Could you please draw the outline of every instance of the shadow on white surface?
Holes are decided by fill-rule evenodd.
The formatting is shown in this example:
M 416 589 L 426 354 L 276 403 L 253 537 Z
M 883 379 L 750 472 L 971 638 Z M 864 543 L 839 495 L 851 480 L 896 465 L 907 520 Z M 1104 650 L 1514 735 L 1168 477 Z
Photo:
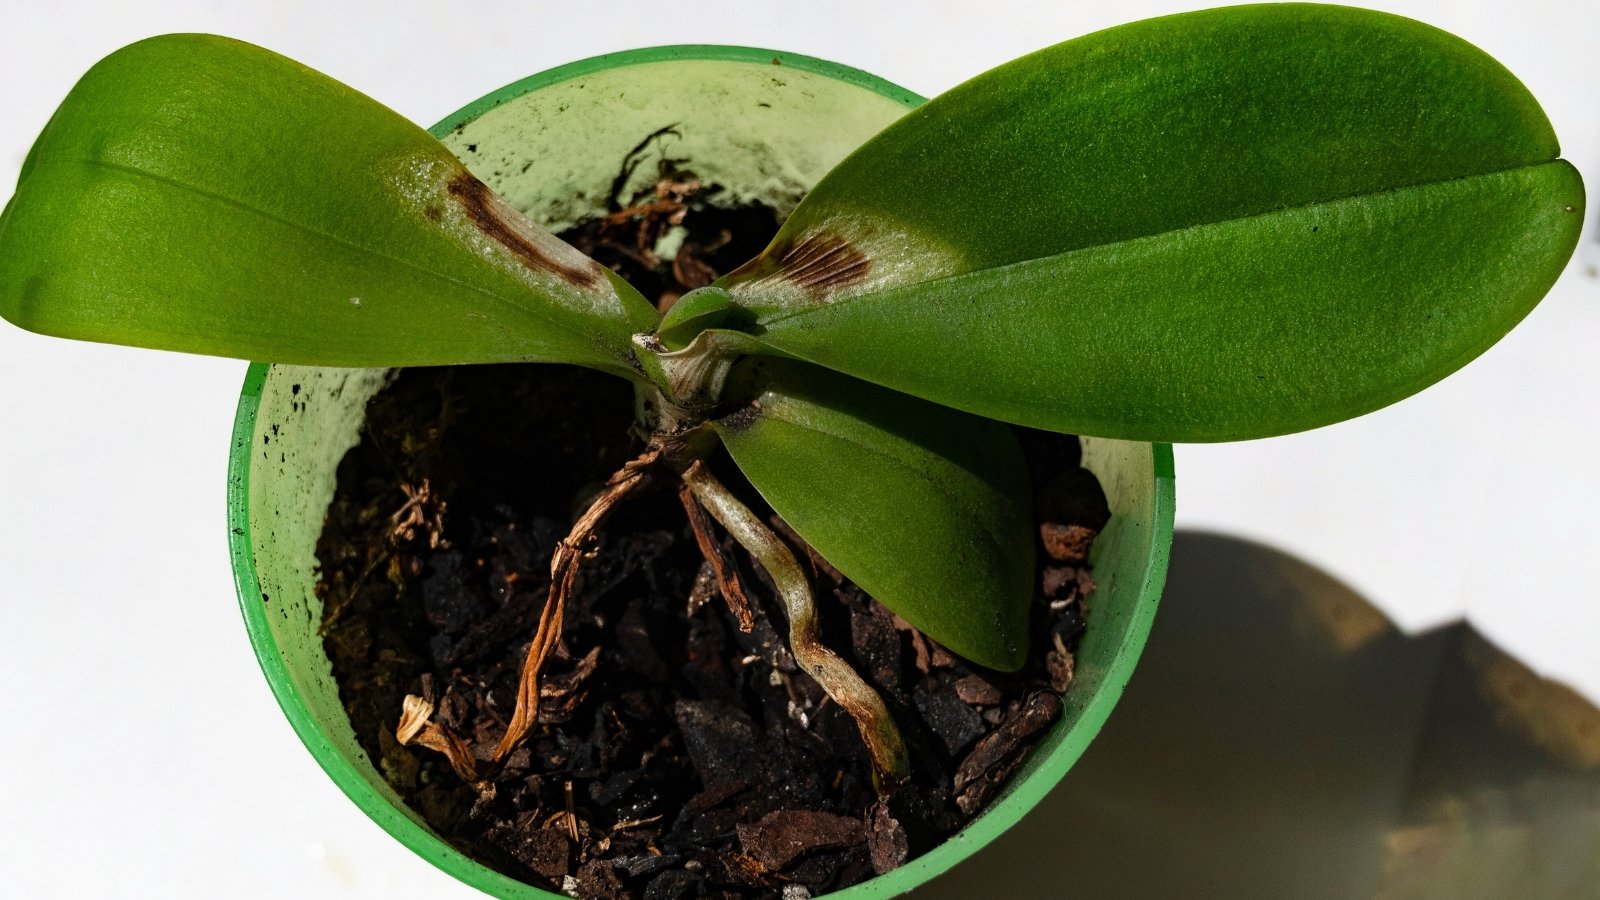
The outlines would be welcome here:
M 1141 666 L 1102 734 L 1060 786 L 1019 826 L 935 885 L 914 895 L 919 900 L 989 896 L 1040 898 L 1568 898 L 1600 896 L 1600 712 L 1569 688 L 1540 678 L 1461 623 L 1408 637 L 1352 590 L 1304 562 L 1259 544 L 1202 532 L 1178 532 L 1166 594 Z

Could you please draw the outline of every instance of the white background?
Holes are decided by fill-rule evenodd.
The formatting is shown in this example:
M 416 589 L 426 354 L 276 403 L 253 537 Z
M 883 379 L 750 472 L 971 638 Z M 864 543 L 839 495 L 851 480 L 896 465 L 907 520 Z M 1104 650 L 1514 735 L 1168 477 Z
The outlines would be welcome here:
M 0 324 L 0 865 L 4 896 L 471 896 L 382 834 L 348 803 L 300 747 L 262 681 L 235 608 L 223 528 L 224 465 L 243 363 L 45 340 Z M 1547 300 L 1505 341 L 1446 383 L 1382 412 L 1313 433 L 1246 444 L 1178 448 L 1179 521 L 1259 539 L 1315 562 L 1362 591 L 1407 629 L 1423 628 L 1464 615 L 1530 665 L 1600 698 L 1600 602 L 1592 511 L 1600 502 L 1600 301 L 1600 247 L 1590 226 L 1573 264 Z M 143 36 L 170 31 L 213 31 L 263 44 L 335 76 L 426 125 L 498 86 L 554 65 L 605 52 L 664 43 L 735 43 L 795 51 L 859 66 L 928 96 L 1037 47 L 1125 21 L 1212 4 L 1175 2 L 729 2 L 488 3 L 184 2 L 3 2 L 0 9 L 0 198 L 6 197 L 30 142 L 77 77 L 103 54 Z M 1600 9 L 1585 0 L 1372 3 L 1465 36 L 1507 64 L 1543 102 L 1569 157 L 1594 185 L 1600 176 Z

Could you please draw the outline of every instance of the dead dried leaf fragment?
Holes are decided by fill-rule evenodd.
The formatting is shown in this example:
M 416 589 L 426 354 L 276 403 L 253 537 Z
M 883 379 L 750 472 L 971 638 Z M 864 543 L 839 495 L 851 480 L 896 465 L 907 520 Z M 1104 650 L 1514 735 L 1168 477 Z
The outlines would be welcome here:
M 419 695 L 407 695 L 403 702 L 402 714 L 396 729 L 396 738 L 403 745 L 415 744 L 444 754 L 457 775 L 467 782 L 478 781 L 476 762 L 469 748 L 463 740 L 431 719 L 434 712 L 434 705 Z

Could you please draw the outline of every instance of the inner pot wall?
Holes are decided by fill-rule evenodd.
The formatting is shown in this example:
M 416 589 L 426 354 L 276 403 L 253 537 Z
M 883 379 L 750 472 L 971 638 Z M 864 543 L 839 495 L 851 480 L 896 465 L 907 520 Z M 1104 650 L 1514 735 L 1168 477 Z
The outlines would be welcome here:
M 679 45 L 597 57 L 527 78 L 471 104 L 431 129 L 478 177 L 546 227 L 557 229 L 602 213 L 619 161 L 647 135 L 672 125 L 662 150 L 687 164 L 707 182 L 725 185 L 724 199 L 762 201 L 786 213 L 806 190 L 848 153 L 922 99 L 863 72 L 805 57 L 747 48 Z M 250 367 L 240 399 L 230 463 L 229 528 L 235 578 L 248 632 L 265 675 L 293 728 L 328 775 L 372 819 L 408 847 L 458 879 L 497 897 L 557 899 L 555 895 L 499 874 L 456 851 L 400 800 L 360 748 L 346 716 L 318 630 L 322 615 L 314 551 L 342 457 L 359 439 L 366 403 L 389 380 L 391 370 L 256 365 Z M 982 847 L 1033 807 L 1079 757 L 1124 689 L 1148 633 L 1165 574 L 1173 517 L 1172 457 L 1168 445 L 1088 439 L 1082 461 L 1100 480 L 1114 515 L 1094 547 L 1096 591 L 1063 716 L 985 813 L 944 844 L 906 866 L 829 897 L 854 900 L 895 896 L 913 889 Z M 654 183 L 654 150 L 637 170 L 627 192 Z

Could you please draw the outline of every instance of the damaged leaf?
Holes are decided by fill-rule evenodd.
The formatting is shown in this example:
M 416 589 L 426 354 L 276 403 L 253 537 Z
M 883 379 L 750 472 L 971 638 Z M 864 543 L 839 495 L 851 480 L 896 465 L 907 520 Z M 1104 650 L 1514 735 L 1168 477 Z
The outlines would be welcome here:
M 1227 8 L 1137 22 L 1048 48 L 985 73 L 911 112 L 846 159 L 808 194 L 761 258 L 719 281 L 769 349 L 980 415 L 1057 431 L 1153 441 L 1235 440 L 1298 431 L 1362 414 L 1418 391 L 1474 358 L 1516 324 L 1547 291 L 1573 250 L 1583 218 L 1583 188 L 1533 96 L 1497 62 L 1458 38 L 1405 18 L 1333 6 L 1285 4 Z
M 629 377 L 629 335 L 654 327 L 655 310 L 620 279 L 528 220 L 474 177 L 434 138 L 379 103 L 327 77 L 260 47 L 209 35 L 171 35 L 138 42 L 104 59 L 84 76 L 46 127 L 24 164 L 17 190 L 0 220 L 0 315 L 28 329 L 60 336 L 286 363 L 373 366 L 528 361 L 574 362 Z

